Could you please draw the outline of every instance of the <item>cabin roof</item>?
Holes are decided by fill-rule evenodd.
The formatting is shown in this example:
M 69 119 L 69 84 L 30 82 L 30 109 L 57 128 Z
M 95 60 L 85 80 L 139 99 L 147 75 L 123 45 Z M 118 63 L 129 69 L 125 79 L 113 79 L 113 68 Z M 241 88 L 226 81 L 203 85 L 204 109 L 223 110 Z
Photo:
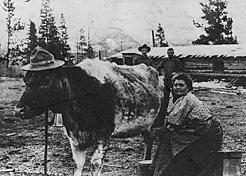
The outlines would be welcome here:
M 173 47 L 175 52 L 176 57 L 182 58 L 191 57 L 206 57 L 208 58 L 216 56 L 217 57 L 246 57 L 246 45 L 193 45 L 191 46 L 175 46 Z M 160 57 L 167 57 L 167 49 L 170 47 L 151 47 L 151 51 L 147 54 L 151 57 L 157 58 Z M 123 53 L 141 54 L 138 50 L 137 48 L 132 48 L 110 56 L 109 58 L 123 58 Z

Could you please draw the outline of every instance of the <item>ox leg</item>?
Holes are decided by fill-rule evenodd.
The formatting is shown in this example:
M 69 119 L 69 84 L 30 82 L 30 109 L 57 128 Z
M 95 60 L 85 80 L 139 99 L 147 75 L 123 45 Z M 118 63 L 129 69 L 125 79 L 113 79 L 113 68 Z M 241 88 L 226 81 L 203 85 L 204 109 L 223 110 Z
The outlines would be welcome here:
M 93 176 L 99 176 L 101 175 L 101 171 L 103 166 L 103 159 L 106 153 L 106 150 L 108 146 L 108 141 L 102 141 L 104 140 L 100 141 L 99 142 L 97 146 L 97 148 L 93 154 L 93 155 L 91 159 L 91 163 L 93 167 Z
M 84 166 L 86 159 L 86 155 L 87 151 L 85 150 L 80 150 L 78 146 L 78 143 L 75 139 L 75 141 L 71 138 L 69 138 L 72 151 L 73 158 L 76 164 L 76 169 L 74 173 L 74 176 L 81 176 L 82 172 L 82 170 Z
M 151 160 L 151 156 L 153 143 L 153 138 L 151 136 L 149 131 L 144 131 L 146 132 L 142 132 L 143 138 L 144 138 L 145 148 L 144 156 L 144 160 Z

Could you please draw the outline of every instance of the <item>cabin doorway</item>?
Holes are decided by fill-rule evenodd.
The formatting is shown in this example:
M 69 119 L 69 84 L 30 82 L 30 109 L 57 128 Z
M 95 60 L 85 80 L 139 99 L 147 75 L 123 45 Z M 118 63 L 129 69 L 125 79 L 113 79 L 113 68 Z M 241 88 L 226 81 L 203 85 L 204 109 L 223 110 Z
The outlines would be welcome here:
M 214 58 L 213 61 L 212 65 L 213 63 L 213 71 L 216 72 L 224 72 L 224 64 L 223 60 L 218 58 Z

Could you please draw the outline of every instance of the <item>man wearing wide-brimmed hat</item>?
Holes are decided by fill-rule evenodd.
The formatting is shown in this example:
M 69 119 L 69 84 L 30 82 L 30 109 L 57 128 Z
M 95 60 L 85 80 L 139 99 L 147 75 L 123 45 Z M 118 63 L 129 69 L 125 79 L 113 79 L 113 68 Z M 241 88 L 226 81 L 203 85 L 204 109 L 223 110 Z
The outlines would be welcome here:
M 54 56 L 51 53 L 44 49 L 40 47 L 36 47 L 32 52 L 30 58 L 30 63 L 26 65 L 24 65 L 21 69 L 25 71 L 39 71 L 53 69 L 57 68 L 63 65 L 64 65 L 64 61 L 59 60 L 55 60 Z
M 53 69 L 55 69 L 64 65 L 65 62 L 61 60 L 55 60 L 54 55 L 49 52 L 46 50 L 38 46 L 32 52 L 30 56 L 30 63 L 20 68 L 25 71 L 30 71 L 35 72 L 48 70 Z M 55 119 L 60 119 L 60 121 L 62 121 L 62 117 L 61 114 L 54 114 L 54 117 L 48 123 L 49 125 L 53 125 L 52 124 L 57 126 L 58 125 L 54 123 L 59 120 L 57 120 Z
M 141 46 L 137 49 L 141 52 L 141 55 L 140 55 L 135 58 L 134 59 L 134 65 L 140 64 L 142 63 L 147 65 L 148 66 L 152 66 L 152 62 L 151 60 L 147 55 L 147 53 L 149 53 L 151 49 L 148 45 L 145 44 Z

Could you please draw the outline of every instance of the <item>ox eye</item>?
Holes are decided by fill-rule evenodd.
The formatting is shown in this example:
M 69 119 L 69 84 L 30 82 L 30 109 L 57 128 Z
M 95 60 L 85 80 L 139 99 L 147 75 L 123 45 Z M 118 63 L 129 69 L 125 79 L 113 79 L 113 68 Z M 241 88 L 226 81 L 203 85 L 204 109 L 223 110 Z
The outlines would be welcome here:
M 30 86 L 26 86 L 26 91 L 30 91 L 31 89 L 31 87 Z
M 44 77 L 40 80 L 41 84 L 45 84 L 43 85 L 49 84 L 50 81 L 49 76 L 46 76 Z
M 45 76 L 44 78 L 45 79 L 43 80 L 48 82 L 50 78 L 49 76 Z

